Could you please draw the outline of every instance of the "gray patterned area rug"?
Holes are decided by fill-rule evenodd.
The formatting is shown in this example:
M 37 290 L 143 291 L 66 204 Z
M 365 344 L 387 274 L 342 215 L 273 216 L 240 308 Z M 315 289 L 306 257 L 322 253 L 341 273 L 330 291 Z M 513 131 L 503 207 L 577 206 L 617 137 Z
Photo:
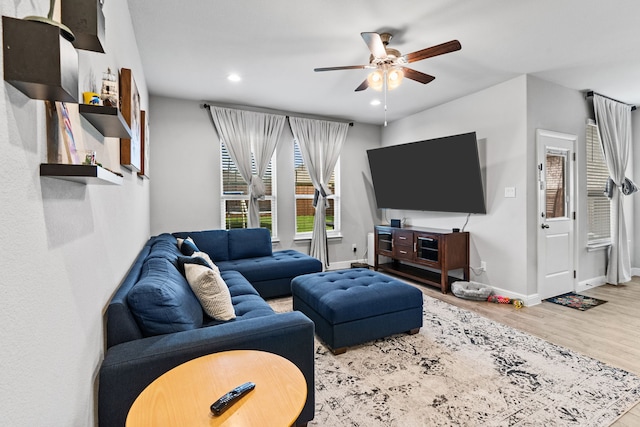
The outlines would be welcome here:
M 316 418 L 308 425 L 325 427 L 350 426 L 367 427 L 386 426 L 608 426 L 637 403 L 640 399 L 640 378 L 630 373 L 558 346 L 439 300 L 424 295 L 424 325 L 417 335 L 400 334 L 348 349 L 346 353 L 335 356 L 316 338 Z M 271 300 L 272 307 L 278 312 L 291 311 L 291 298 Z

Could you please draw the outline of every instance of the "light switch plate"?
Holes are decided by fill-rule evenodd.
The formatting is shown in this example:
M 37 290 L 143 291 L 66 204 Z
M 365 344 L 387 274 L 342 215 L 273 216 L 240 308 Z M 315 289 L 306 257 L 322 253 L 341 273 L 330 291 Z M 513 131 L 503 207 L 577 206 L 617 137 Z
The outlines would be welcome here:
M 514 187 L 505 187 L 504 193 L 504 197 L 507 198 L 515 198 L 516 196 L 516 188 Z

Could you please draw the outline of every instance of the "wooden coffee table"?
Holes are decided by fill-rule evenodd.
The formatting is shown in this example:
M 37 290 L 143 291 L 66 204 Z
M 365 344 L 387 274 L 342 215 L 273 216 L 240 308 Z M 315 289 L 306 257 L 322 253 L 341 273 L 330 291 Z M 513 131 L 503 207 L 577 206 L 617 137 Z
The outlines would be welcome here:
M 291 426 L 295 422 L 305 403 L 307 395 L 307 386 L 303 374 L 292 362 L 280 356 L 266 352 L 250 350 L 235 350 L 212 354 L 191 360 L 168 371 L 147 386 L 134 402 L 129 411 L 126 422 L 126 427 L 201 426 Z M 210 405 L 228 391 L 248 381 L 254 382 L 256 387 L 218 417 L 210 413 Z

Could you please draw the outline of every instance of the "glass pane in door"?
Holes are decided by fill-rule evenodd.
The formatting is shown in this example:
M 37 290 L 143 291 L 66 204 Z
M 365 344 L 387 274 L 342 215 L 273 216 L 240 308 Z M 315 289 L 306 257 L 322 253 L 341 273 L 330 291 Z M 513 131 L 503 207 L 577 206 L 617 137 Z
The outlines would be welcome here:
M 566 218 L 568 209 L 567 203 L 566 190 L 567 153 L 554 150 L 547 150 L 546 157 L 545 179 L 546 185 L 545 196 L 546 210 L 546 216 L 547 220 L 555 218 Z

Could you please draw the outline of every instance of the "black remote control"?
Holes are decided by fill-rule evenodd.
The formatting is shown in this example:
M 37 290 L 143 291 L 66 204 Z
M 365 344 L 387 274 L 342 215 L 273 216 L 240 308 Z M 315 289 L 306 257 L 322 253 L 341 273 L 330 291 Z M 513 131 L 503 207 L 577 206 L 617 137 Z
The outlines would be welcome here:
M 255 388 L 255 383 L 251 382 L 247 382 L 230 391 L 221 397 L 215 402 L 210 407 L 212 413 L 217 416 L 220 415 L 247 393 Z

